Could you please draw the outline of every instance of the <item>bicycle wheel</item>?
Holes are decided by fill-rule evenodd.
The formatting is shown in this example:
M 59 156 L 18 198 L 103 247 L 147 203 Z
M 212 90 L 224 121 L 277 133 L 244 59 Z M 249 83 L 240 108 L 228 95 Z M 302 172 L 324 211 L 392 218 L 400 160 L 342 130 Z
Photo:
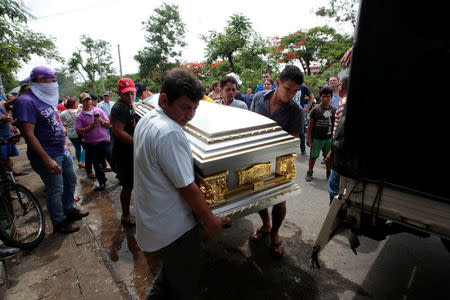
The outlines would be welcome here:
M 33 193 L 25 187 L 19 184 L 15 184 L 10 190 L 2 191 L 0 195 L 0 237 L 6 245 L 16 247 L 23 249 L 31 249 L 37 246 L 43 239 L 45 235 L 45 218 L 40 205 Z

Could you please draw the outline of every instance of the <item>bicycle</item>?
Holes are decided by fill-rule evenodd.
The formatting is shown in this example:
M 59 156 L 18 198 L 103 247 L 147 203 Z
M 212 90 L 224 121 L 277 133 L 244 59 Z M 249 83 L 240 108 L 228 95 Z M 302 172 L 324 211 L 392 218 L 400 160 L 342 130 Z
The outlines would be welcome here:
M 34 195 L 29 189 L 22 185 L 17 183 L 12 172 L 8 170 L 4 160 L 0 158 L 0 238 L 5 245 L 29 250 L 35 248 L 43 239 L 45 235 L 45 217 L 40 204 Z M 15 144 L 20 140 L 21 134 L 17 134 L 6 138 L 0 139 L 0 145 Z

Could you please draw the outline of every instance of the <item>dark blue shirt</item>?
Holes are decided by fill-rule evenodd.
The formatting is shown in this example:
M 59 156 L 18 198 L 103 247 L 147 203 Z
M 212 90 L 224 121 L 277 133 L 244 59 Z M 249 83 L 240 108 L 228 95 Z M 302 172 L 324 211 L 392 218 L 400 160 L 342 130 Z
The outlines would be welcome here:
M 294 100 L 300 104 L 302 108 L 305 108 L 308 103 L 309 102 L 305 101 L 305 96 L 309 96 L 308 97 L 311 95 L 311 91 L 310 90 L 306 85 L 302 84 L 299 89 L 299 90 L 294 98 Z M 299 97 L 299 99 L 298 100 L 295 98 Z
M 240 92 L 233 98 L 239 100 L 240 100 L 246 103 L 247 104 L 247 108 L 250 109 L 250 106 L 252 99 L 246 95 L 241 92 Z
M 269 118 L 277 122 L 280 127 L 285 131 L 290 134 L 297 135 L 304 130 L 304 112 L 302 108 L 291 99 L 288 103 L 286 103 L 278 108 L 271 116 L 270 113 L 270 96 L 275 90 L 263 90 L 254 95 L 253 100 L 252 112 L 253 111 Z

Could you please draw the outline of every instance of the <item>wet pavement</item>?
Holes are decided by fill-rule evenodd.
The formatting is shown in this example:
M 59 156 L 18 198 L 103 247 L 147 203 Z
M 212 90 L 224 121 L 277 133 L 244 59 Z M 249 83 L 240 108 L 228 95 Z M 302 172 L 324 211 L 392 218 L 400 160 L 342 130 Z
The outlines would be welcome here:
M 450 287 L 438 283 L 442 280 L 450 282 L 450 276 L 444 266 L 450 265 L 450 257 L 436 239 L 422 239 L 408 235 L 398 235 L 380 243 L 362 238 L 358 256 L 353 255 L 344 236 L 337 236 L 320 255 L 322 270 L 310 270 L 310 256 L 313 244 L 328 209 L 328 196 L 323 165 L 316 164 L 315 178 L 310 184 L 304 181 L 307 159 L 301 156 L 296 163 L 299 173 L 296 182 L 303 187 L 300 199 L 290 199 L 287 204 L 288 212 L 280 232 L 286 255 L 277 259 L 270 256 L 268 239 L 250 243 L 249 234 L 260 225 L 259 215 L 255 214 L 234 221 L 232 227 L 213 237 L 202 236 L 201 284 L 199 299 L 346 299 L 411 298 L 420 299 L 422 295 L 447 295 Z M 99 192 L 92 191 L 94 181 L 86 178 L 85 170 L 76 168 L 78 176 L 77 193 L 79 197 L 77 205 L 90 211 L 90 215 L 78 223 L 81 227 L 81 231 L 70 235 L 52 234 L 51 224 L 47 217 L 47 235 L 39 247 L 6 262 L 6 267 L 9 283 L 0 289 L 0 299 L 94 299 L 143 299 L 160 267 L 160 260 L 156 255 L 146 254 L 138 248 L 134 235 L 135 227 L 123 227 L 120 222 L 120 187 L 113 173 L 107 173 L 107 190 Z M 35 173 L 19 178 L 20 182 L 33 190 L 45 208 L 45 194 L 41 181 Z M 21 157 L 14 159 L 15 165 L 20 171 L 31 171 L 29 165 L 24 157 L 25 147 L 20 144 Z M 433 279 L 429 272 L 441 279 Z M 415 245 L 409 250 L 405 245 Z

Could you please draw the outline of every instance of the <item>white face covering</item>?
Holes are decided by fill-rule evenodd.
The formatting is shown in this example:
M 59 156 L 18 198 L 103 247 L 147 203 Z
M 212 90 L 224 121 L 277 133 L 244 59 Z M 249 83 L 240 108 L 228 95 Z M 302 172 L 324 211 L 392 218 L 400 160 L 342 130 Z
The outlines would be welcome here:
M 51 83 L 41 83 L 31 82 L 30 84 L 30 88 L 34 95 L 40 100 L 49 105 L 53 107 L 56 107 L 58 103 L 59 97 L 59 93 L 58 84 L 57 82 Z

